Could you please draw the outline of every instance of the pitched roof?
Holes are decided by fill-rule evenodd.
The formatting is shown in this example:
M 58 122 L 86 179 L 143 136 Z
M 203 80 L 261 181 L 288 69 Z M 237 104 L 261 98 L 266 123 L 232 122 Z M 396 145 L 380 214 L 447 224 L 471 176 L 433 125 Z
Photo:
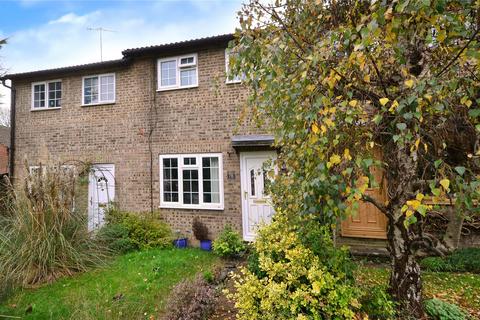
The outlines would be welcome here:
M 122 52 L 124 58 L 115 60 L 78 65 L 35 71 L 9 74 L 0 77 L 0 80 L 8 79 L 12 79 L 12 80 L 25 78 L 38 77 L 42 76 L 45 77 L 82 71 L 96 70 L 97 69 L 119 67 L 128 65 L 131 61 L 131 57 L 168 54 L 190 49 L 210 47 L 225 45 L 234 38 L 234 34 L 225 34 L 220 35 L 190 40 L 158 45 L 135 48 L 127 49 Z
M 129 63 L 130 59 L 121 58 L 123 59 L 112 60 L 100 62 L 70 66 L 57 68 L 40 70 L 20 73 L 8 74 L 1 77 L 0 80 L 5 79 L 15 79 L 35 77 L 42 76 L 48 76 L 58 74 L 62 74 L 83 71 L 94 70 L 102 68 L 106 68 L 123 66 Z
M 125 58 L 126 57 L 143 55 L 156 54 L 169 53 L 173 51 L 178 51 L 193 48 L 223 45 L 234 39 L 234 34 L 224 34 L 215 36 L 194 39 L 190 40 L 158 45 L 142 47 L 138 48 L 127 49 L 121 52 Z

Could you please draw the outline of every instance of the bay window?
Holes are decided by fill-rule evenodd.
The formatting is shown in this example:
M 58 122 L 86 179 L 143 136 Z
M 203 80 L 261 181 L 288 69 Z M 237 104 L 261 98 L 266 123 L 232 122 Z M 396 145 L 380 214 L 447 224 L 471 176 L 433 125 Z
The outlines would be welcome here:
M 160 155 L 160 185 L 161 199 L 160 203 L 161 207 L 168 208 L 205 209 L 223 210 L 223 179 L 222 154 L 189 154 L 187 155 Z

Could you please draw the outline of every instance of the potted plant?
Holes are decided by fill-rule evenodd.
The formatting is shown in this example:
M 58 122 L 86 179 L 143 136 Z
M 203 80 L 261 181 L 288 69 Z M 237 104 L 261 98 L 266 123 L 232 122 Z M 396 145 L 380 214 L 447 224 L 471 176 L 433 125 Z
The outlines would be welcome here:
M 208 237 L 209 234 L 208 227 L 197 218 L 196 217 L 193 221 L 192 226 L 193 233 L 196 239 L 200 241 L 200 248 L 203 250 L 207 251 L 211 251 L 212 247 L 212 242 Z
M 175 234 L 176 236 L 174 242 L 174 246 L 181 249 L 186 248 L 188 243 L 187 242 L 187 237 L 183 235 L 182 234 L 180 230 L 176 230 Z

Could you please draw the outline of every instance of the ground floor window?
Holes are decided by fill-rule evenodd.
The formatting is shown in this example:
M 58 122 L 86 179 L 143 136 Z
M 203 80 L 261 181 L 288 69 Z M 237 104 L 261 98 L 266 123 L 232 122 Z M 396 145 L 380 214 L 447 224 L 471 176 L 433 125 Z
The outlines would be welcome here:
M 193 154 L 171 155 L 160 155 L 160 187 L 161 207 L 170 208 L 212 209 L 223 210 L 223 172 L 222 155 L 217 153 L 213 154 Z

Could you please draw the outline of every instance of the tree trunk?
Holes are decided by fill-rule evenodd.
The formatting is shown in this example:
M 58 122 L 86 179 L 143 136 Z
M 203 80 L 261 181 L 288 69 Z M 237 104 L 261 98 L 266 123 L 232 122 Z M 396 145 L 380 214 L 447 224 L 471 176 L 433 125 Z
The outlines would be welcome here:
M 443 240 L 445 244 L 449 251 L 453 251 L 453 250 L 458 248 L 459 243 L 464 219 L 464 215 L 460 214 L 456 211 L 454 206 L 448 206 L 445 211 L 445 215 L 448 219 L 448 223 Z
M 399 319 L 411 319 L 413 316 L 416 320 L 425 318 L 422 302 L 422 283 L 420 275 L 420 267 L 415 257 L 414 253 L 410 251 L 409 242 L 410 241 L 408 231 L 403 224 L 403 218 L 401 212 L 393 216 L 397 219 L 389 222 L 388 239 L 389 248 L 391 259 L 391 274 L 389 283 L 390 287 L 389 291 L 395 301 L 399 303 L 398 311 L 400 312 Z

